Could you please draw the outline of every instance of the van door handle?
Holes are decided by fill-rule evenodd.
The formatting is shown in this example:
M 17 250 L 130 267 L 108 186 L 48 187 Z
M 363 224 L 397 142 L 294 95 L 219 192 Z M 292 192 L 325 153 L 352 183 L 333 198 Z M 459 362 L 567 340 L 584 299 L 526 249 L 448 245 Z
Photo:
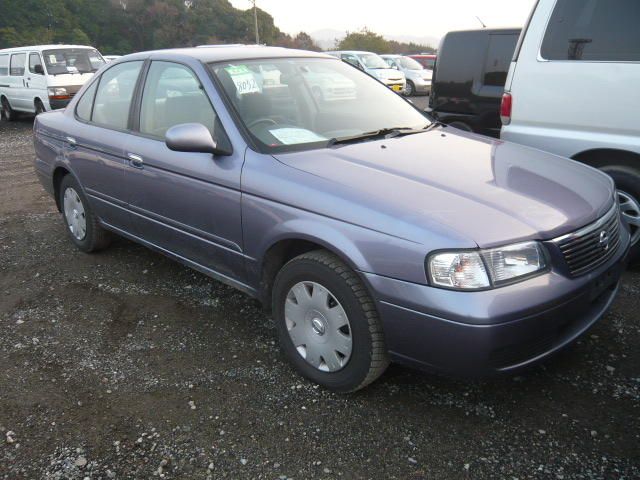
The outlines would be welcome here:
M 73 149 L 77 147 L 77 142 L 75 138 L 73 137 L 67 136 L 65 139 L 69 147 L 69 148 Z
M 129 161 L 132 167 L 140 169 L 144 168 L 144 162 L 141 156 L 140 156 L 136 154 L 129 153 L 128 156 Z

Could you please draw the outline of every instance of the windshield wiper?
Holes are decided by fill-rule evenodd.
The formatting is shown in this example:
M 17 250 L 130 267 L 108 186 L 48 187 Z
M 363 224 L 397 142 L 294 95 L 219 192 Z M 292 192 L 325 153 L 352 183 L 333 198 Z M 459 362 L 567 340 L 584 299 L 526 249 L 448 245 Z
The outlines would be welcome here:
M 356 142 L 364 140 L 380 138 L 392 138 L 400 136 L 413 134 L 428 131 L 433 124 L 431 124 L 423 128 L 419 129 L 408 127 L 402 127 L 386 128 L 351 136 L 333 138 L 329 140 L 327 147 L 342 144 L 356 143 Z

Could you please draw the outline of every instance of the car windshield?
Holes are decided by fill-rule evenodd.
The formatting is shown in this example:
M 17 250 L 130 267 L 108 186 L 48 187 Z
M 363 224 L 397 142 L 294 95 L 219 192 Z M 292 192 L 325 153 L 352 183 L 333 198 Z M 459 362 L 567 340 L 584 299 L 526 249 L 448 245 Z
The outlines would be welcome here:
M 46 67 L 48 73 L 53 75 L 64 74 L 92 73 L 98 70 L 105 62 L 103 58 L 97 50 L 93 49 L 64 48 L 64 49 L 43 50 L 43 56 Z
M 366 68 L 375 69 L 388 69 L 389 67 L 387 63 L 379 56 L 375 54 L 358 54 L 359 58 Z
M 284 59 L 252 60 L 211 64 L 210 67 L 246 128 L 261 151 L 268 152 L 280 152 L 324 148 L 341 139 L 351 138 L 389 129 L 424 129 L 431 123 L 428 118 L 401 97 L 370 76 L 338 60 L 316 58 L 282 58 Z
M 399 57 L 397 60 L 404 69 L 413 70 L 423 70 L 424 68 L 422 65 L 413 59 L 409 57 Z

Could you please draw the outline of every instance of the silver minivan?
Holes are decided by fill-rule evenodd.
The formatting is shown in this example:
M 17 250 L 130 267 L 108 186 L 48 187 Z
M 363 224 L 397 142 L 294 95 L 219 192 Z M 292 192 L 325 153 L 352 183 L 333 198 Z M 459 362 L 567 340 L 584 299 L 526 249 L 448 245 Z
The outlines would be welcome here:
M 398 70 L 392 68 L 378 55 L 372 52 L 356 51 L 332 51 L 327 53 L 344 61 L 356 67 L 380 81 L 396 92 L 404 92 L 406 87 L 406 79 L 404 73 Z
M 417 94 L 424 94 L 428 95 L 431 93 L 432 77 L 432 71 L 424 68 L 419 62 L 407 56 L 387 54 L 381 56 L 390 67 L 403 72 L 406 78 L 406 82 L 405 95 L 410 96 Z

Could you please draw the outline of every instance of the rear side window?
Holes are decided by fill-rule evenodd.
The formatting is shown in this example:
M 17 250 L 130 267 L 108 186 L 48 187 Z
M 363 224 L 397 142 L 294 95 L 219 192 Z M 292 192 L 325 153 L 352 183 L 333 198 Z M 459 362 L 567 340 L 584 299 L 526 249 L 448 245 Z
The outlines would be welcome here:
M 541 50 L 542 57 L 548 60 L 601 61 L 640 61 L 640 27 L 638 23 L 640 16 L 640 0 L 558 0 L 546 31 Z
M 483 83 L 486 85 L 504 87 L 511 60 L 515 50 L 518 36 L 514 34 L 493 34 L 489 36 L 489 44 L 485 61 Z
M 10 76 L 20 76 L 24 75 L 26 59 L 26 53 L 15 54 L 11 55 L 10 66 Z
M 0 76 L 7 76 L 9 72 L 9 55 L 0 55 Z
M 109 69 L 102 74 L 98 88 L 96 93 L 92 117 L 93 122 L 103 126 L 120 130 L 126 130 L 128 126 L 129 113 L 132 100 L 137 81 L 143 62 L 141 61 L 121 63 Z
M 90 121 L 94 99 L 97 88 L 98 82 L 94 82 L 87 90 L 79 101 L 76 108 L 76 113 L 79 118 L 85 121 Z

